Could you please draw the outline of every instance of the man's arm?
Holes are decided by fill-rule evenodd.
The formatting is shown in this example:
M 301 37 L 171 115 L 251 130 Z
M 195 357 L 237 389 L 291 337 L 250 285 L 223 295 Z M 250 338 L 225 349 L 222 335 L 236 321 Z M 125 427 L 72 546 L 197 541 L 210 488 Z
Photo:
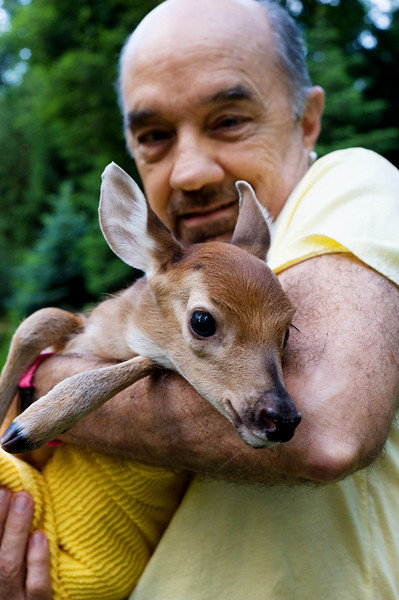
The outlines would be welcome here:
M 322 482 L 334 481 L 370 464 L 382 449 L 391 425 L 399 393 L 399 291 L 396 286 L 349 255 L 324 255 L 291 267 L 280 275 L 280 280 L 297 309 L 292 330 L 288 344 L 284 369 L 286 386 L 302 415 L 302 421 L 292 441 L 268 450 L 255 450 L 246 446 L 238 436 L 232 425 L 195 392 L 181 377 L 172 373 L 165 373 L 142 380 L 87 417 L 66 435 L 67 441 L 116 453 L 139 461 L 200 472 L 231 479 L 268 483 L 317 481 Z M 38 385 L 43 393 L 58 380 L 79 370 L 92 368 L 99 363 L 64 357 L 49 360 L 39 369 Z

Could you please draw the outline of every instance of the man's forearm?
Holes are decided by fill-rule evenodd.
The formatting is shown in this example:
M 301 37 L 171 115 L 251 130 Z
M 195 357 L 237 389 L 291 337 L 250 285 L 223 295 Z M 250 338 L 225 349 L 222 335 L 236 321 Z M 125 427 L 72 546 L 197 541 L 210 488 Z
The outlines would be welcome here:
M 187 470 L 235 480 L 271 483 L 327 482 L 334 481 L 370 464 L 382 449 L 389 431 L 399 397 L 399 347 L 398 288 L 382 277 L 350 258 L 327 255 L 292 267 L 282 274 L 282 280 L 297 310 L 294 322 L 295 326 L 289 339 L 284 373 L 287 390 L 302 414 L 302 420 L 292 440 L 270 449 L 254 449 L 246 446 L 230 423 L 192 389 L 188 383 L 175 373 L 161 373 L 141 380 L 105 404 L 101 409 L 90 415 L 66 434 L 66 439 L 78 445 L 85 445 L 146 463 Z M 98 367 L 99 361 L 66 356 L 49 358 L 38 370 L 37 383 L 41 396 L 60 380 L 77 372 Z M 363 290 L 361 295 L 353 296 L 353 289 Z M 312 291 L 305 295 L 304 288 Z
M 270 483 L 303 481 L 294 474 L 288 474 L 279 454 L 279 449 L 261 450 L 250 448 L 240 439 L 233 426 L 191 387 L 183 378 L 172 372 L 161 371 L 156 375 L 147 377 L 128 388 L 109 401 L 100 409 L 89 415 L 63 436 L 65 441 L 121 456 L 125 458 L 173 469 L 182 469 L 238 481 Z M 80 357 L 64 355 L 49 358 L 39 368 L 36 375 L 36 385 L 41 396 L 59 381 L 75 373 L 106 365 L 94 359 L 84 359 Z M 282 471 L 279 475 L 276 470 L 277 463 Z

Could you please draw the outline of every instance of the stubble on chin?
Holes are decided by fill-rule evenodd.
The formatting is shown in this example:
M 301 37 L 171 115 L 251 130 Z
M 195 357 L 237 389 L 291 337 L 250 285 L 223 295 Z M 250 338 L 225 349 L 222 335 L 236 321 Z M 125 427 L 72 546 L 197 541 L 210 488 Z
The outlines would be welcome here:
M 167 213 L 169 226 L 176 237 L 185 247 L 198 243 L 216 240 L 227 242 L 231 240 L 238 214 L 238 194 L 234 185 L 230 186 L 216 187 L 208 187 L 198 191 L 183 192 L 179 191 L 171 196 Z M 185 217 L 206 212 L 215 208 L 224 206 L 232 204 L 231 210 L 221 218 L 210 219 L 200 225 L 191 225 Z
M 222 222 L 214 223 L 210 223 L 205 226 L 197 227 L 185 227 L 184 223 L 180 222 L 178 223 L 177 230 L 175 234 L 176 237 L 184 247 L 188 247 L 193 244 L 214 241 L 230 242 L 233 233 L 236 220 L 236 216 L 232 219 L 226 220 Z

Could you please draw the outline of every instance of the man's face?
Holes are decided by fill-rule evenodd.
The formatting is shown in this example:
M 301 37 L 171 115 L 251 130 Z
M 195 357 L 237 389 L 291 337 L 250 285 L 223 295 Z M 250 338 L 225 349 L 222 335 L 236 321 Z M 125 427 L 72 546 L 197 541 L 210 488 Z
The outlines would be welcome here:
M 294 117 L 283 76 L 276 69 L 271 39 L 265 41 L 265 26 L 262 40 L 248 28 L 242 26 L 234 31 L 234 15 L 230 15 L 230 22 L 224 27 L 210 25 L 205 36 L 197 19 L 190 20 L 182 34 L 182 25 L 174 36 L 163 31 L 137 44 L 134 50 L 126 53 L 122 68 L 122 90 L 127 142 L 139 170 L 150 205 L 184 245 L 212 239 L 229 240 L 237 217 L 238 207 L 235 181 L 243 179 L 252 185 L 259 199 L 274 217 L 278 215 L 288 196 L 307 170 L 310 147 L 304 145 L 303 127 Z

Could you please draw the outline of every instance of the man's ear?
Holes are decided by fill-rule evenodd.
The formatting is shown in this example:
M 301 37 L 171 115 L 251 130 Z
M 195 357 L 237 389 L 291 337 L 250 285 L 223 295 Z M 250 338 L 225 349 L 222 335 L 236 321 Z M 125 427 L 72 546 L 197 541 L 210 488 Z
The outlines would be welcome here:
M 321 128 L 321 120 L 324 108 L 324 100 L 325 96 L 324 91 L 320 86 L 313 86 L 308 94 L 304 110 L 300 121 L 302 134 L 303 145 L 308 154 L 313 150 L 319 136 Z

